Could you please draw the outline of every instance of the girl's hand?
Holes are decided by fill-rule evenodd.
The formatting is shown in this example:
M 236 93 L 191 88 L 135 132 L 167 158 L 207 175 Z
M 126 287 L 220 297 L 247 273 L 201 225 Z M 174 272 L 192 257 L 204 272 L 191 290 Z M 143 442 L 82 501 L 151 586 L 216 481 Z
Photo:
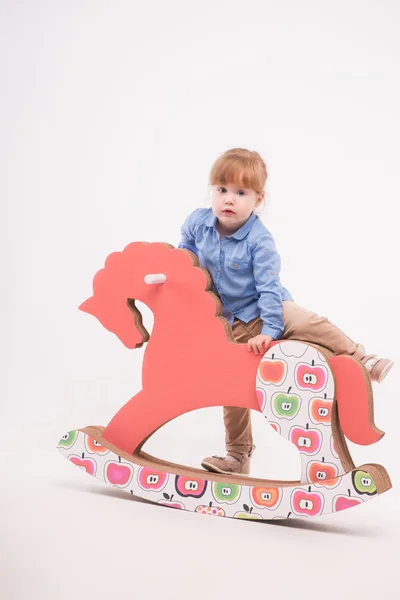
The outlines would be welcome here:
M 264 353 L 267 351 L 270 344 L 273 338 L 267 335 L 260 334 L 250 339 L 247 343 L 249 351 L 253 350 L 257 356 L 258 353 Z

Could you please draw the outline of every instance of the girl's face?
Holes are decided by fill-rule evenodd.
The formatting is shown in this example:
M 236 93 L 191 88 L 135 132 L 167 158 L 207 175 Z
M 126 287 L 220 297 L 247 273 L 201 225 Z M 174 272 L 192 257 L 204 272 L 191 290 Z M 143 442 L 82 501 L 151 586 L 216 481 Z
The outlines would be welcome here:
M 212 185 L 212 209 L 223 229 L 233 233 L 245 223 L 255 208 L 259 206 L 264 198 L 265 192 L 258 196 L 256 191 L 250 188 L 242 188 L 232 184 Z

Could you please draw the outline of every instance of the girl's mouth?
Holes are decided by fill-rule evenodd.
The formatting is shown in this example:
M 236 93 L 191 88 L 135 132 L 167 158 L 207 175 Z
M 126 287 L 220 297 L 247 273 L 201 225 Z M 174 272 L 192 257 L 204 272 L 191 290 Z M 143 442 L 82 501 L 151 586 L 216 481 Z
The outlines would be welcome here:
M 228 209 L 226 210 L 224 210 L 222 211 L 224 215 L 232 215 L 236 214 L 232 211 Z

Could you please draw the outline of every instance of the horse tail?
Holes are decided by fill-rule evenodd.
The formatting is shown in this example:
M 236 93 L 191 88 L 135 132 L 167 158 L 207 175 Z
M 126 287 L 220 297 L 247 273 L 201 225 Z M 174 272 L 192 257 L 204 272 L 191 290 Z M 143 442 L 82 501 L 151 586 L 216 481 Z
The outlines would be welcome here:
M 368 372 L 360 361 L 349 355 L 334 355 L 328 359 L 335 381 L 335 396 L 338 407 L 339 424 L 345 436 L 352 442 L 359 445 L 370 445 L 376 443 L 384 436 L 384 432 L 378 429 L 374 423 L 373 404 L 373 395 L 371 383 Z

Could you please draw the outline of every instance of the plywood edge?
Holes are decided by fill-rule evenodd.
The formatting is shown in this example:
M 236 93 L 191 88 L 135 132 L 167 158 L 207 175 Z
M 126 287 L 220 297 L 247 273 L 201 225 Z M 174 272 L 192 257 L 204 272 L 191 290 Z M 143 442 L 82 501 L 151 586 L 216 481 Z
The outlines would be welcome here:
M 122 458 L 134 464 L 157 470 L 164 470 L 175 475 L 181 475 L 198 479 L 206 479 L 210 481 L 214 481 L 252 487 L 266 487 L 270 488 L 281 487 L 292 487 L 300 485 L 300 480 L 288 481 L 272 480 L 243 476 L 226 475 L 175 463 L 159 459 L 141 451 L 137 452 L 132 455 L 122 451 L 102 437 L 105 426 L 89 426 L 79 430 L 89 435 L 102 445 Z

